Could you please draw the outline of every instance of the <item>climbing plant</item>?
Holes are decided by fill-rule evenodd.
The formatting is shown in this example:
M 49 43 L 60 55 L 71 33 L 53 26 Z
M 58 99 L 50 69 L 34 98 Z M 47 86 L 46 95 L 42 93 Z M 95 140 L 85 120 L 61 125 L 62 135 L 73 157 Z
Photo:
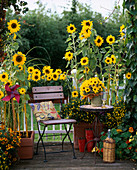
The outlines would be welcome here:
M 128 111 L 125 116 L 125 123 L 127 123 L 134 127 L 136 130 L 137 128 L 137 89 L 137 50 L 137 35 L 136 37 L 137 31 L 137 1 L 135 0 L 124 0 L 123 4 L 124 10 L 124 11 L 128 13 L 129 17 L 129 20 L 127 21 L 126 28 L 126 40 L 125 40 L 127 48 L 127 52 L 125 57 L 126 61 L 127 72 L 130 73 L 131 73 L 131 78 L 128 80 L 127 78 L 128 83 L 126 85 L 125 91 L 127 107 Z

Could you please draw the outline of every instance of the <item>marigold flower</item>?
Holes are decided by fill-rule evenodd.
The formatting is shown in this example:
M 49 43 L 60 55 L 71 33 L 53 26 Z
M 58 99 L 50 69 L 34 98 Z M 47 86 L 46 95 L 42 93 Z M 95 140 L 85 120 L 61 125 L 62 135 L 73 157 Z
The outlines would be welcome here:
M 135 132 L 134 131 L 133 127 L 129 127 L 129 132 L 131 133 Z

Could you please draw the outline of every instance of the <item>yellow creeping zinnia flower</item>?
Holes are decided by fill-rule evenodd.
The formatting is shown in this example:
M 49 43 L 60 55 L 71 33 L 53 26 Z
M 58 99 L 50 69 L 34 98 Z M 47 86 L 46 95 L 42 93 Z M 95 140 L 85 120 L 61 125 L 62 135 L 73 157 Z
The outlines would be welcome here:
M 80 25 L 91 28 L 93 25 L 93 21 L 88 20 L 84 20 L 80 23 L 82 24 Z
M 42 70 L 42 71 L 44 75 L 48 75 L 52 73 L 52 70 L 50 66 L 44 66 Z
M 115 55 L 111 55 L 112 63 L 115 64 L 116 63 L 116 59 Z
M 73 58 L 73 52 L 72 54 L 69 50 L 69 52 L 66 52 L 65 55 L 65 59 L 69 61 Z
M 131 73 L 128 72 L 126 75 L 126 78 L 129 79 L 131 78 Z
M 4 73 L 0 74 L 0 79 L 2 82 L 6 82 L 8 79 L 8 75 L 5 71 Z
M 32 74 L 32 80 L 37 82 L 38 81 L 40 80 L 40 75 L 38 74 Z
M 26 59 L 25 55 L 20 52 L 16 53 L 13 57 L 12 61 L 13 61 L 15 66 L 18 65 L 24 65 L 24 64 L 26 60 Z
M 89 61 L 88 57 L 85 57 L 81 58 L 81 62 L 80 60 L 81 65 L 87 65 Z
M 9 20 L 11 21 L 7 23 L 8 25 L 8 31 L 9 29 L 11 33 L 14 33 L 19 31 L 20 30 L 20 26 L 21 26 L 17 20 Z
M 100 47 L 104 41 L 102 37 L 101 36 L 97 36 L 95 40 L 94 41 L 96 45 L 96 46 Z
M 72 93 L 72 97 L 76 98 L 77 96 L 78 98 L 78 91 L 73 91 Z
M 107 43 L 111 45 L 115 42 L 115 37 L 111 35 L 109 35 L 106 39 Z
M 74 25 L 73 24 L 69 24 L 71 25 L 67 26 L 67 32 L 72 34 L 73 33 L 77 30 L 76 29 Z
M 58 80 L 58 74 L 54 72 L 52 76 L 53 76 L 53 80 L 56 81 Z
M 108 64 L 112 64 L 112 59 L 109 57 L 108 56 L 105 60 L 105 63 Z
M 25 88 L 21 88 L 20 90 L 19 88 L 19 93 L 21 94 L 25 94 L 26 93 L 26 89 Z
M 29 73 L 33 73 L 34 69 L 35 68 L 31 66 L 30 67 L 29 66 L 27 70 L 28 72 Z
M 0 100 L 4 95 L 4 94 L 1 90 L 0 93 Z

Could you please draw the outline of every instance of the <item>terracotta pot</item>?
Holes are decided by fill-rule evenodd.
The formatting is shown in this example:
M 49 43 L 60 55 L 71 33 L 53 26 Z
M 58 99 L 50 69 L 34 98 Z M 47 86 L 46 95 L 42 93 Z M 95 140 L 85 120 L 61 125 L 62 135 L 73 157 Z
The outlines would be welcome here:
M 86 141 L 86 139 L 84 138 L 79 138 L 78 141 L 79 146 L 79 150 L 80 152 L 84 152 Z
M 28 138 L 21 138 L 21 142 L 20 146 L 18 150 L 18 154 L 21 160 L 22 159 L 32 159 L 34 154 L 34 131 L 30 131 L 28 132 L 30 137 Z
M 80 124 L 75 124 L 73 125 L 74 129 L 74 147 L 75 149 L 79 149 L 78 140 L 79 138 L 84 137 L 85 137 L 85 129 L 92 128 L 92 124 L 87 123 L 83 122 L 78 123 Z

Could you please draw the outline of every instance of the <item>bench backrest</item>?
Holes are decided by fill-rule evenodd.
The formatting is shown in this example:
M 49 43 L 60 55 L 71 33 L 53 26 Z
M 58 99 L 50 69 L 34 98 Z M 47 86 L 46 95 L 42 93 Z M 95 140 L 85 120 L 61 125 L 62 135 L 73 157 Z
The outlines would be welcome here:
M 63 88 L 62 86 L 43 86 L 39 87 L 33 87 L 32 89 L 33 97 L 34 101 L 38 102 L 38 101 L 53 100 L 59 100 L 57 99 L 61 100 L 64 99 Z

